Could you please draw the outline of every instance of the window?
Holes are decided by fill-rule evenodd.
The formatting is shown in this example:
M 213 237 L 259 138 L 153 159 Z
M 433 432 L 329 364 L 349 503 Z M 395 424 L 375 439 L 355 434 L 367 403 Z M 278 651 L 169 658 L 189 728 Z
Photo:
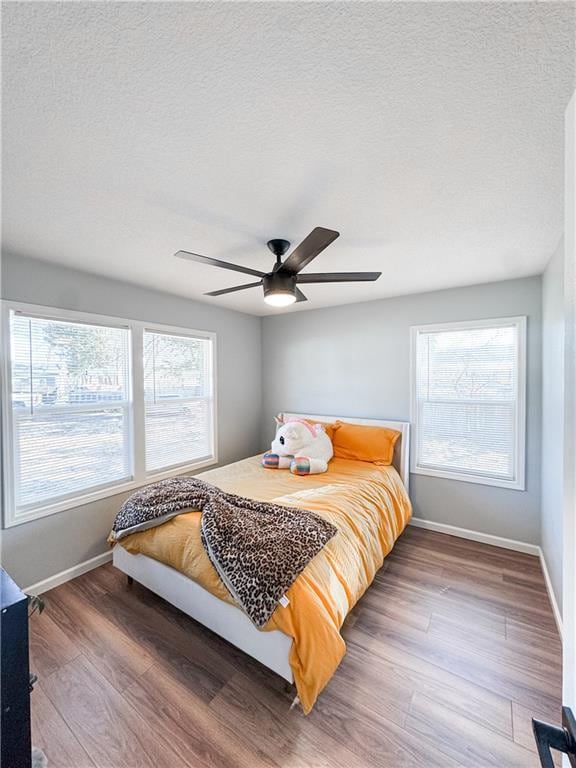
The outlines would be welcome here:
M 412 457 L 412 471 L 416 473 L 524 490 L 525 372 L 525 317 L 413 327 L 412 330 L 412 418 L 415 428 L 415 444 Z
M 15 503 L 18 510 L 25 510 L 41 503 L 130 479 L 132 475 L 131 456 L 129 385 L 129 331 L 125 328 L 73 323 L 23 315 L 11 314 L 12 426 L 13 430 Z
M 3 302 L 4 350 L 3 440 L 5 526 L 14 525 L 192 469 L 216 463 L 214 427 L 213 334 L 161 327 L 150 327 L 140 323 Z
M 144 374 L 146 453 L 146 471 L 153 472 L 205 459 L 212 455 L 212 419 L 211 342 L 207 339 L 158 332 L 153 330 L 144 330 Z

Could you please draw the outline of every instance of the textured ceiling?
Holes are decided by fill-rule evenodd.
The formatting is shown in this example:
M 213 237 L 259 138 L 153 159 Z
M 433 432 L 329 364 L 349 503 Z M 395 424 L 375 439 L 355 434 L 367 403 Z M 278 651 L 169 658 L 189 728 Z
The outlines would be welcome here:
M 350 3 L 8 2 L 3 7 L 3 245 L 8 250 L 257 314 L 272 313 L 257 289 L 217 299 L 202 298 L 202 292 L 251 281 L 244 276 L 178 260 L 171 255 L 181 248 L 265 270 L 273 263 L 265 244 L 270 237 L 284 237 L 296 243 L 317 225 L 340 230 L 342 236 L 307 270 L 379 269 L 385 274 L 376 284 L 307 286 L 309 301 L 297 310 L 540 273 L 562 233 L 563 114 L 574 86 L 574 4 L 567 2 Z

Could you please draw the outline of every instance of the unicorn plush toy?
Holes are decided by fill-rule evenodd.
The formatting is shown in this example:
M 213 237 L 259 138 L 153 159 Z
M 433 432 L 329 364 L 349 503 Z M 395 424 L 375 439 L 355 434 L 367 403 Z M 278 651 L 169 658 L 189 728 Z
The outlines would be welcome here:
M 302 419 L 290 419 L 286 420 L 280 415 L 275 418 L 277 425 L 277 431 L 271 446 L 271 451 L 263 456 L 262 463 L 264 467 L 276 469 L 289 469 L 293 474 L 304 475 L 327 472 L 328 464 L 333 455 L 333 449 L 332 442 L 321 424 L 312 424 Z

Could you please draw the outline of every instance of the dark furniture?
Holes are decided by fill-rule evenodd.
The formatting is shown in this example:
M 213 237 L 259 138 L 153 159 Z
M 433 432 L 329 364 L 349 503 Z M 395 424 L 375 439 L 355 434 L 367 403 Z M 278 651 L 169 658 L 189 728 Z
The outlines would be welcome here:
M 0 765 L 4 768 L 31 768 L 30 698 L 29 650 L 28 645 L 28 604 L 27 597 L 18 587 L 4 569 L 0 569 L 0 683 L 1 687 L 0 746 Z
M 576 768 L 576 719 L 571 709 L 567 707 L 562 707 L 562 726 L 557 726 L 535 719 L 531 721 L 542 768 L 555 768 L 552 749 L 567 754 L 570 765 Z

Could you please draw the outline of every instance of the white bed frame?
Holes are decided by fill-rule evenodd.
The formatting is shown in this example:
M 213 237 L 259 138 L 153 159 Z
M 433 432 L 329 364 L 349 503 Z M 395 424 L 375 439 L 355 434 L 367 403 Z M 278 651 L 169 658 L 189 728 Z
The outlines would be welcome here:
M 217 598 L 202 587 L 176 570 L 144 555 L 128 553 L 121 545 L 115 545 L 113 552 L 113 562 L 114 566 L 232 644 L 257 660 L 289 682 L 294 682 L 289 662 L 289 654 L 292 642 L 292 638 L 279 631 L 263 632 L 257 629 L 242 610 Z M 408 490 L 409 474 L 409 422 L 354 418 L 337 416 L 284 413 L 285 418 L 303 418 L 327 422 L 339 420 L 344 422 L 392 428 L 402 433 L 396 444 L 393 463 Z

